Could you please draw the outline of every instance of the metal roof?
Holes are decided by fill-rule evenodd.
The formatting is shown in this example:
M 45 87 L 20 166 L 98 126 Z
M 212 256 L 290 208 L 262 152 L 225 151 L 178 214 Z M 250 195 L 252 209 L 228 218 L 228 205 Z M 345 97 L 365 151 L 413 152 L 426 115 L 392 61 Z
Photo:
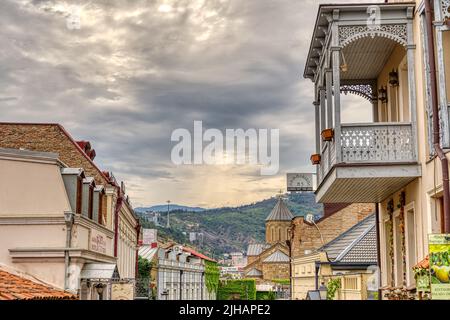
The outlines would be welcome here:
M 261 271 L 255 268 L 253 268 L 245 275 L 248 276 L 261 276 L 264 274 Z
M 120 278 L 116 264 L 98 263 L 88 263 L 83 266 L 80 275 L 80 279 L 118 279 Z
M 269 215 L 266 219 L 266 221 L 289 221 L 293 219 L 294 217 L 283 201 L 281 197 L 279 197 L 277 203 Z
M 263 251 L 269 247 L 271 246 L 267 244 L 249 244 L 247 250 L 247 256 L 256 256 L 260 255 Z
M 368 265 L 377 263 L 377 250 L 376 239 L 375 214 L 372 214 L 318 250 L 326 252 L 329 260 L 333 263 L 350 264 L 366 264 Z
M 158 250 L 158 248 L 157 247 L 145 246 L 141 246 L 139 249 L 139 253 L 138 253 L 142 258 L 147 260 L 151 262 L 155 256 Z
M 288 255 L 279 250 L 277 250 L 265 259 L 264 258 L 263 262 L 289 262 L 290 260 Z

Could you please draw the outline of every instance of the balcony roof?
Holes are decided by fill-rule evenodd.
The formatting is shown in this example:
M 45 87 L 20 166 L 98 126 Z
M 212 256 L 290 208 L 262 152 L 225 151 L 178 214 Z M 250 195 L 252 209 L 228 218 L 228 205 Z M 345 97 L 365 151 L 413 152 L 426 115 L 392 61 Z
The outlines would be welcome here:
M 367 8 L 370 6 L 376 5 L 380 7 L 381 12 L 388 13 L 383 15 L 381 19 L 385 20 L 385 24 L 388 24 L 395 20 L 407 18 L 407 9 L 412 9 L 416 4 L 412 2 L 407 2 L 403 3 L 369 3 L 361 4 L 357 3 L 347 4 L 324 4 L 320 5 L 318 11 L 310 45 L 309 51 L 306 62 L 303 76 L 314 81 L 315 71 L 317 68 L 317 60 L 319 59 L 327 40 L 327 35 L 330 31 L 330 23 L 338 17 L 333 17 L 333 12 L 338 9 L 339 13 L 339 20 L 344 24 L 352 25 L 359 23 L 364 23 L 368 18 Z

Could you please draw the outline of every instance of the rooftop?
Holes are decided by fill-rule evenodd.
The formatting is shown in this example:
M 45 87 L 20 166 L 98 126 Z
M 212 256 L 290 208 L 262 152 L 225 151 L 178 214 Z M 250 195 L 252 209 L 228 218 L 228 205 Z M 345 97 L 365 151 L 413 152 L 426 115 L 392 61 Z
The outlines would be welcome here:
M 18 274 L 14 274 L 0 268 L 0 300 L 53 300 L 58 299 L 69 300 L 73 300 L 77 299 L 77 296 L 52 287 L 48 285 L 34 281 Z
M 291 221 L 294 217 L 280 196 L 275 206 L 269 215 L 266 219 L 266 221 Z
M 326 251 L 329 260 L 334 264 L 342 264 L 349 265 L 353 264 L 360 265 L 371 265 L 377 263 L 377 244 L 376 237 L 375 214 L 372 214 L 330 242 L 319 249 L 319 251 Z

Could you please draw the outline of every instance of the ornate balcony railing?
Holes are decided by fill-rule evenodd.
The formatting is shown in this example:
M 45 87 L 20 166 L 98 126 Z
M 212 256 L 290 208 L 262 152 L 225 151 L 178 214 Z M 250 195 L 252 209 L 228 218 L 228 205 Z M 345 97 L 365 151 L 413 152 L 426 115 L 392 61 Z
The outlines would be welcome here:
M 336 163 L 336 159 L 340 159 L 339 163 L 361 164 L 376 163 L 400 163 L 413 162 L 417 161 L 416 150 L 414 143 L 411 124 L 407 123 L 366 123 L 364 124 L 342 124 L 340 137 L 332 141 L 324 143 L 322 149 L 321 162 L 319 170 L 319 181 L 321 182 Z M 336 143 L 340 146 L 340 155 L 336 158 Z

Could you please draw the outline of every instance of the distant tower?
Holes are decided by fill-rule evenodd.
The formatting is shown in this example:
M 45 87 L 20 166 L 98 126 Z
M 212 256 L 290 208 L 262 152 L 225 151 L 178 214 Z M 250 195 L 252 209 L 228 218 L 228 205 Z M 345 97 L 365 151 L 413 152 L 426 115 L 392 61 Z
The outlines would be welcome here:
M 170 200 L 167 200 L 167 222 L 166 227 L 169 228 L 170 228 Z
M 291 221 L 294 217 L 282 199 L 282 195 L 278 195 L 278 200 L 275 206 L 271 212 L 266 219 L 266 243 L 273 244 L 279 242 L 285 243 L 285 241 L 289 239 L 288 237 L 289 229 L 291 225 Z

